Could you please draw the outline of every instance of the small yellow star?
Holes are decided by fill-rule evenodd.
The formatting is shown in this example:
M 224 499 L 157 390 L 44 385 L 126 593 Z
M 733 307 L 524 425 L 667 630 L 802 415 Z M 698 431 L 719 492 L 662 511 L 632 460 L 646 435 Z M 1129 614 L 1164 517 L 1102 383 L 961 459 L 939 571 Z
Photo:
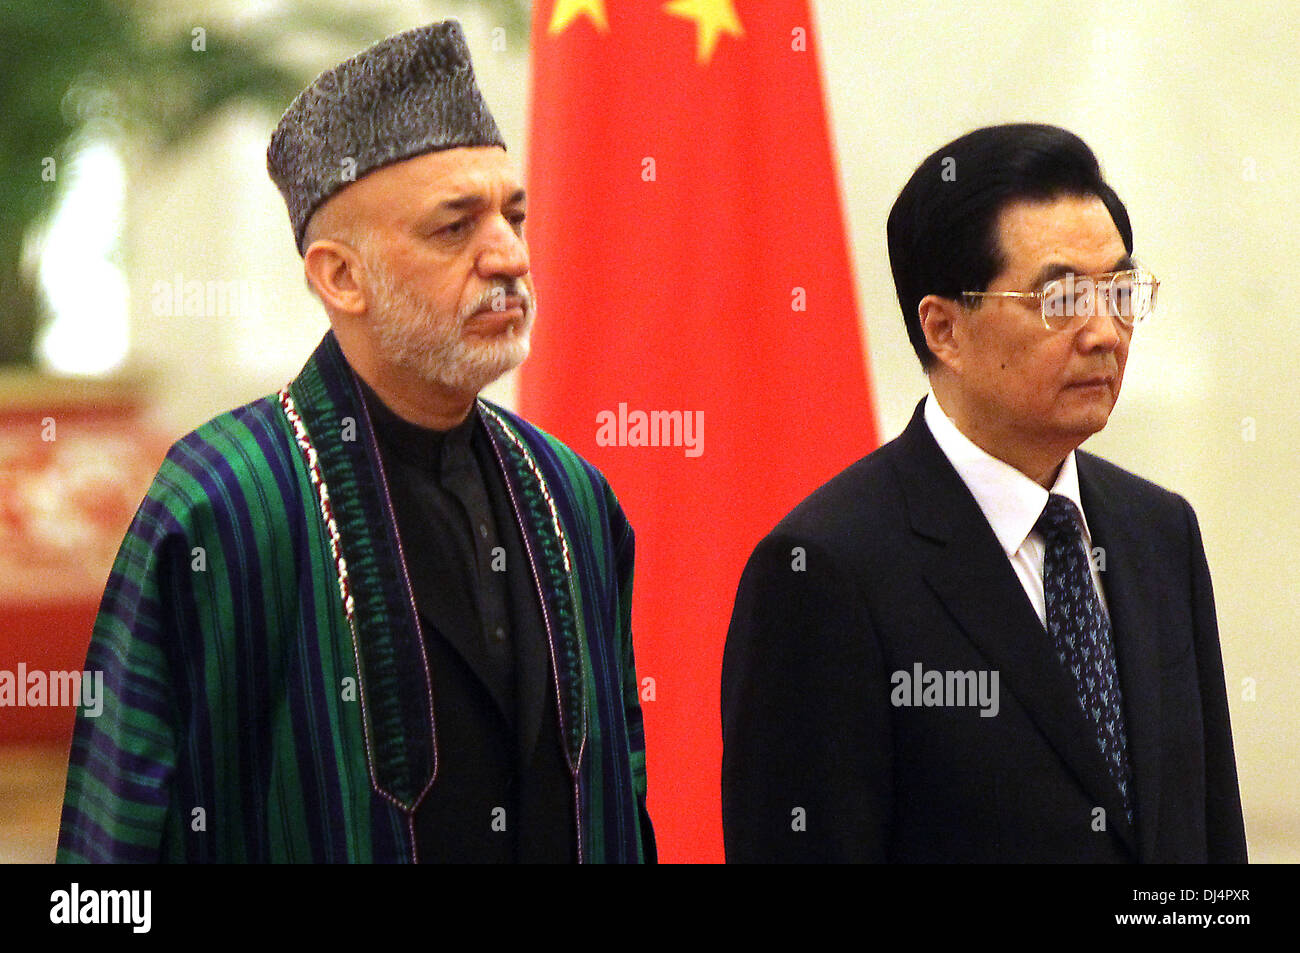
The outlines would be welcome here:
M 671 15 L 694 20 L 697 24 L 697 61 L 703 63 L 710 62 L 721 32 L 738 38 L 745 35 L 731 0 L 673 0 L 664 6 L 664 11 Z
M 603 0 L 556 0 L 548 30 L 549 34 L 557 34 L 582 15 L 587 15 L 601 32 L 609 31 Z

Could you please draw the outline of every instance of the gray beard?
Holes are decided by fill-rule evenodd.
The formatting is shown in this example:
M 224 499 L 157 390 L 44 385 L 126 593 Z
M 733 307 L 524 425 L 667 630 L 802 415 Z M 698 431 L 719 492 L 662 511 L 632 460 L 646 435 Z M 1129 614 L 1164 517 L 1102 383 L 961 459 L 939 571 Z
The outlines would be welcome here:
M 527 295 L 524 324 L 491 341 L 468 341 L 462 332 L 465 320 L 478 309 L 477 304 L 452 320 L 432 313 L 420 299 L 395 283 L 383 268 L 374 269 L 372 261 L 367 267 L 376 278 L 374 313 L 383 316 L 378 327 L 378 347 L 385 362 L 411 370 L 424 380 L 459 393 L 476 393 L 523 362 L 530 352 L 530 334 L 535 312 L 532 297 L 518 281 L 516 291 Z

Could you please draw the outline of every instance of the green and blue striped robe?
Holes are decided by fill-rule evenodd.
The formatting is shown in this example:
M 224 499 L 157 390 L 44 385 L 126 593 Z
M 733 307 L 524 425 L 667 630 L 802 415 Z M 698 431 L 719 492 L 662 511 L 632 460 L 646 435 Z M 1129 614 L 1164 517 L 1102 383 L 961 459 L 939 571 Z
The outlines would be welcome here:
M 437 780 L 436 736 L 430 674 L 378 452 L 355 378 L 330 332 L 296 379 L 286 389 L 214 419 L 173 445 L 119 550 L 95 625 L 86 670 L 104 672 L 105 703 L 98 718 L 78 712 L 59 840 L 59 861 L 400 862 L 415 860 L 414 810 Z M 499 407 L 479 402 L 530 558 L 548 634 L 562 739 L 573 778 L 579 858 L 586 862 L 635 862 L 654 858 L 653 836 L 647 816 L 643 733 L 630 627 L 634 535 L 601 473 L 557 441 Z

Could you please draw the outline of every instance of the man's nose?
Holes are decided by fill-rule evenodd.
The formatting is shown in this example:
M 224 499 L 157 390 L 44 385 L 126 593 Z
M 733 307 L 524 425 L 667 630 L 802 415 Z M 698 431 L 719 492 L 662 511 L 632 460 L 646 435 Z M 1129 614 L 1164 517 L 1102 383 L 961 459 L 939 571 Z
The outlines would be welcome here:
M 488 278 L 502 276 L 521 277 L 529 272 L 529 258 L 527 244 L 511 223 L 502 216 L 497 216 L 487 226 L 488 233 L 484 237 L 484 243 L 477 260 L 477 266 L 482 277 Z
M 1120 326 L 1120 318 L 1112 314 L 1105 302 L 1098 300 L 1079 332 L 1079 342 L 1083 350 L 1112 350 L 1119 345 L 1122 334 L 1128 333 L 1128 329 Z

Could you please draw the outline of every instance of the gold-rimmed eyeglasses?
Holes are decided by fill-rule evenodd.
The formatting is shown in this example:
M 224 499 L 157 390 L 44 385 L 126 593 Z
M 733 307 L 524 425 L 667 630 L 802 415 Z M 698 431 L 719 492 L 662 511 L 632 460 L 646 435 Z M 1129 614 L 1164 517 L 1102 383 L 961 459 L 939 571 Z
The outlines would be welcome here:
M 1151 272 L 1139 267 L 1126 270 L 1093 275 L 1067 274 L 1046 282 L 1040 290 L 1031 292 L 962 292 L 963 299 L 978 299 L 993 297 L 1033 300 L 1038 303 L 1044 326 L 1047 330 L 1058 331 L 1084 323 L 1096 313 L 1105 313 L 1129 328 L 1149 315 L 1154 308 L 1159 282 Z

